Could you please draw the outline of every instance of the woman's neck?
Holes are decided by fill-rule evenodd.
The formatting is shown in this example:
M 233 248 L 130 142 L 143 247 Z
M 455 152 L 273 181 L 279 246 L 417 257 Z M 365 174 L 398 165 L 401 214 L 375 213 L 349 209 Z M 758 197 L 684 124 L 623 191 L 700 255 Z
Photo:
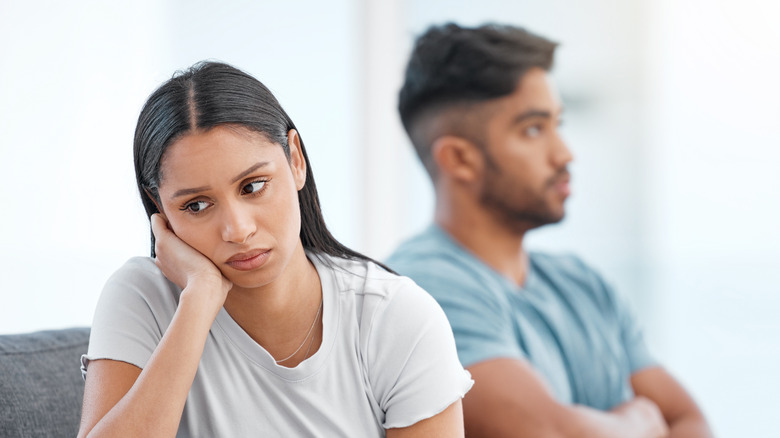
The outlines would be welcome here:
M 224 306 L 228 313 L 252 339 L 262 346 L 277 360 L 285 358 L 295 351 L 304 341 L 308 342 L 314 338 L 314 344 L 310 350 L 310 355 L 314 353 L 319 346 L 322 330 L 322 315 L 324 309 L 320 310 L 322 299 L 322 287 L 316 268 L 306 256 L 303 246 L 299 245 L 282 273 L 270 283 L 255 289 L 234 288 L 229 293 Z M 304 350 L 281 365 L 293 366 L 303 360 Z M 309 339 L 304 339 L 310 331 Z

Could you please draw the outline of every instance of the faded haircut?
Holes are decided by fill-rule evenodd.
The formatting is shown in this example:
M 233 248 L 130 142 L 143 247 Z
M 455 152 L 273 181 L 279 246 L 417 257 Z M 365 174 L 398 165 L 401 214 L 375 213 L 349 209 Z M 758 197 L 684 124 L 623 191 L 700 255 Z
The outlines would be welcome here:
M 398 108 L 403 125 L 429 175 L 435 179 L 436 169 L 431 156 L 431 142 L 440 135 L 451 134 L 468 139 L 484 149 L 484 120 L 487 114 L 479 104 L 511 94 L 515 90 L 518 81 L 530 68 L 537 67 L 549 72 L 552 67 L 556 43 L 517 27 L 507 25 L 489 24 L 474 28 L 465 28 L 453 23 L 430 28 L 417 39 L 406 69 L 404 83 L 400 91 Z

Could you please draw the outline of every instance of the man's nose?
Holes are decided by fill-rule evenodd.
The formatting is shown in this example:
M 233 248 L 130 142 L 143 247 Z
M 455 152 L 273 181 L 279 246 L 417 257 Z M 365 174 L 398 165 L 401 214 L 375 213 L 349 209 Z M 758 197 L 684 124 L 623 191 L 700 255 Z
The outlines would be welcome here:
M 562 136 L 557 131 L 555 135 L 552 153 L 551 157 L 553 164 L 557 167 L 563 167 L 573 161 L 574 157 Z

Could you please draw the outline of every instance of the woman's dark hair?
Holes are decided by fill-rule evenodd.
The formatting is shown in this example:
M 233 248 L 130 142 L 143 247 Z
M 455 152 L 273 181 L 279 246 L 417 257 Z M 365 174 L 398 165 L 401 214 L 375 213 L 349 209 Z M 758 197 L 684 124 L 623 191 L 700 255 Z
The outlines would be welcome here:
M 248 74 L 227 64 L 215 62 L 201 62 L 182 72 L 178 72 L 155 91 L 148 99 L 139 116 L 134 138 L 134 161 L 137 185 L 147 216 L 157 213 L 160 200 L 158 190 L 161 177 L 161 161 L 167 148 L 184 135 L 198 131 L 205 131 L 221 125 L 239 126 L 265 136 L 268 140 L 281 146 L 289 161 L 290 149 L 287 139 L 288 131 L 297 128 L 268 88 Z M 335 239 L 325 225 L 310 162 L 299 131 L 302 154 L 306 164 L 306 181 L 304 187 L 298 191 L 301 219 L 300 237 L 304 248 L 314 253 L 350 259 L 360 259 L 374 262 L 391 272 L 386 266 L 348 248 Z M 151 238 L 151 254 L 154 258 L 154 234 Z

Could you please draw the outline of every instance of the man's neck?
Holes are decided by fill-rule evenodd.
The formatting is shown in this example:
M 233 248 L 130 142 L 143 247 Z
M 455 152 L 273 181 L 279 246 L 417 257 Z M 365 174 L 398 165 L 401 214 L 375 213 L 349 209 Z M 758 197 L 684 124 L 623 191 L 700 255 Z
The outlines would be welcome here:
M 459 214 L 452 214 L 437 209 L 434 222 L 449 234 L 456 241 L 493 269 L 519 286 L 525 283 L 528 265 L 528 258 L 523 248 L 523 240 L 525 232 L 519 232 L 511 230 L 488 215 L 483 213 Z

